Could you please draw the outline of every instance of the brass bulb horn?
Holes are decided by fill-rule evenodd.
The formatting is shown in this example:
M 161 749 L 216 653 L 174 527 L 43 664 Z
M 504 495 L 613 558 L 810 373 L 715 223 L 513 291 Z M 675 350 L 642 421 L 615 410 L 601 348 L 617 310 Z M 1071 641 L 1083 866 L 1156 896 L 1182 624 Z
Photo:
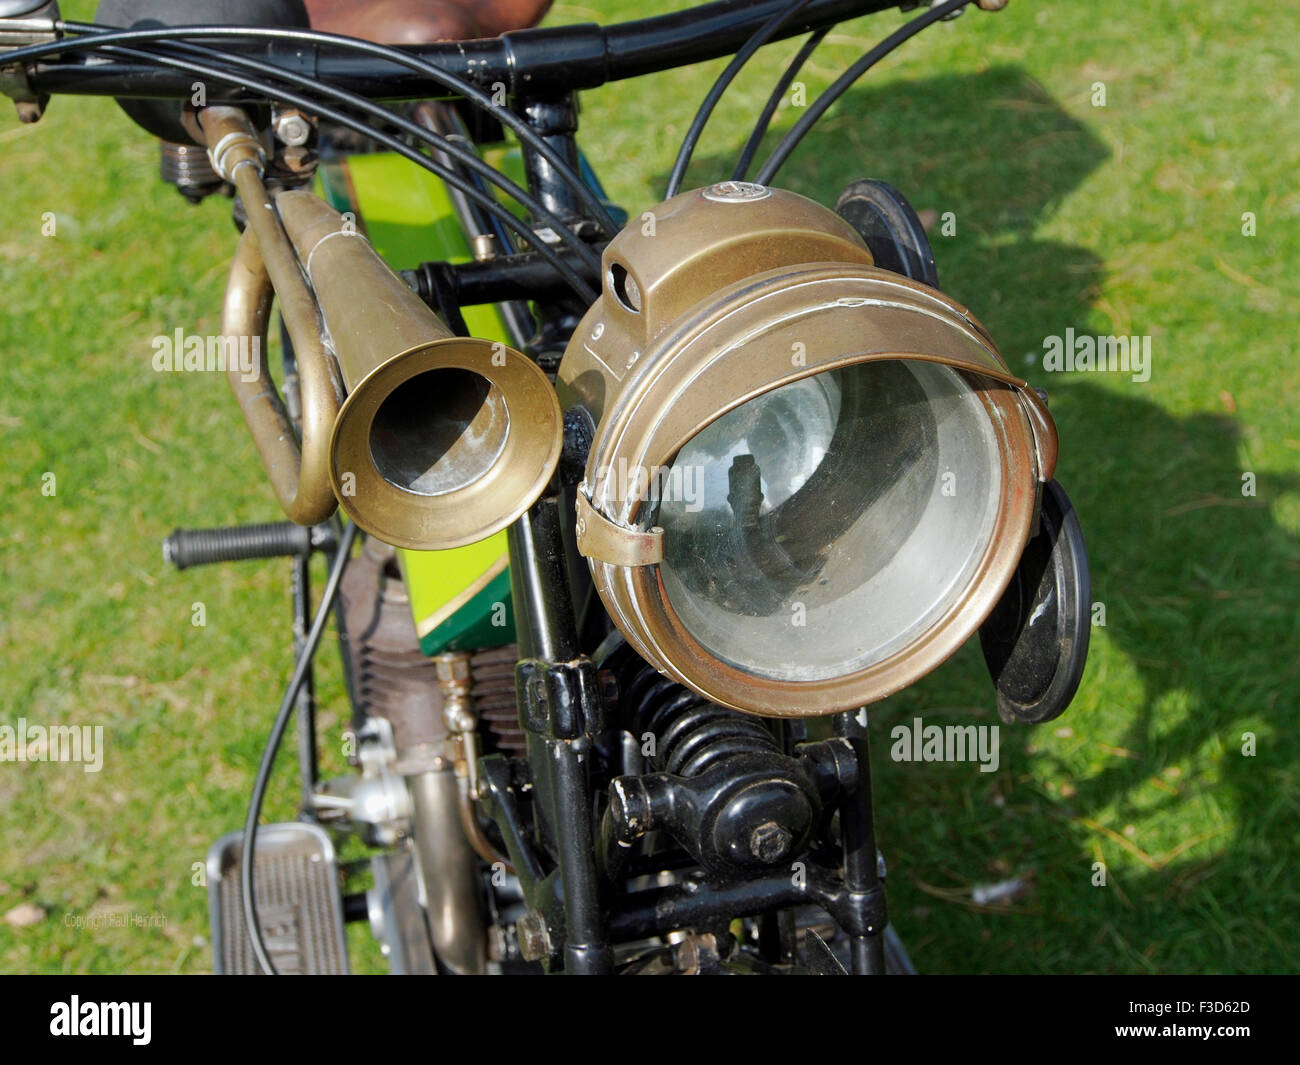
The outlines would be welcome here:
M 307 190 L 279 193 L 275 205 L 320 308 L 324 338 L 337 360 L 348 396 L 334 423 L 329 446 L 330 482 L 342 508 L 359 526 L 387 543 L 410 549 L 448 549 L 478 541 L 505 527 L 527 509 L 543 490 L 558 460 L 562 439 L 562 414 L 551 382 L 531 360 L 503 344 L 455 336 L 379 256 L 352 223 Z
M 206 107 L 196 118 L 215 170 L 239 190 L 249 221 L 232 266 L 223 314 L 223 337 L 246 338 L 257 354 L 251 372 L 233 363 L 227 375 L 277 496 L 288 517 L 302 525 L 326 521 L 338 502 L 357 525 L 391 545 L 418 550 L 451 549 L 484 539 L 516 520 L 543 491 L 559 459 L 563 419 L 552 382 L 531 360 L 501 343 L 455 336 L 401 280 L 348 220 L 306 190 L 282 191 L 272 201 L 263 182 L 264 150 L 248 115 L 236 107 Z M 301 444 L 261 353 L 274 294 L 297 354 L 301 411 Z

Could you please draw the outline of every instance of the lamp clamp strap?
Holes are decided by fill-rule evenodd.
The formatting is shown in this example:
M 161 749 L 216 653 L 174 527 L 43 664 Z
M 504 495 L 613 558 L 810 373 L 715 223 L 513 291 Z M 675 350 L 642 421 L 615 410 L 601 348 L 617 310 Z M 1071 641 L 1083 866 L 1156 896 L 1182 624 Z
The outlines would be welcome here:
M 655 565 L 663 561 L 663 528 L 655 527 L 647 531 L 629 528 L 612 522 L 597 510 L 583 491 L 576 492 L 576 533 L 578 550 L 584 557 L 615 566 L 632 567 Z

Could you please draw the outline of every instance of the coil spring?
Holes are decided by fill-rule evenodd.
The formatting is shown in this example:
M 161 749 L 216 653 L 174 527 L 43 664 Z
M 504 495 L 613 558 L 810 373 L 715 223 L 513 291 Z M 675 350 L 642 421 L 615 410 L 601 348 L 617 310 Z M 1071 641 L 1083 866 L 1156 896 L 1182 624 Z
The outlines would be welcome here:
M 698 776 L 724 759 L 740 754 L 781 752 L 777 740 L 761 720 L 717 705 L 661 675 L 643 661 L 629 655 L 622 668 L 615 670 L 619 680 L 619 703 L 627 709 L 627 725 L 636 737 L 643 738 L 648 731 L 656 740 L 650 760 L 653 769 L 684 777 Z

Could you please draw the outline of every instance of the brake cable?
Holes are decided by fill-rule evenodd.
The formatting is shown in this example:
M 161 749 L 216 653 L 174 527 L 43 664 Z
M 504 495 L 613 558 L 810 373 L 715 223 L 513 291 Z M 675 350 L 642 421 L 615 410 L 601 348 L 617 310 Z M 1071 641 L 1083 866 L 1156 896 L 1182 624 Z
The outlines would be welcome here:
M 301 688 L 320 642 L 359 528 L 355 524 L 347 523 L 332 561 L 322 598 L 298 656 L 292 676 L 271 728 L 256 775 L 241 842 L 240 875 L 243 914 L 256 960 L 266 974 L 279 975 L 266 947 L 258 916 L 253 869 L 253 860 L 256 832 L 272 769 Z
M 561 240 L 570 232 L 564 222 L 530 193 L 501 171 L 487 163 L 475 151 L 463 147 L 453 139 L 408 120 L 398 113 L 361 95 L 292 71 L 282 69 L 266 61 L 188 43 L 179 42 L 170 46 L 181 53 L 228 63 L 250 70 L 265 77 L 275 78 L 325 95 L 338 102 L 365 112 L 455 159 L 493 184 L 552 228 Z M 588 264 L 599 273 L 599 258 L 584 241 L 571 234 L 570 243 L 579 256 L 588 259 Z M 171 52 L 152 53 L 167 55 Z
M 750 37 L 715 81 L 697 110 L 680 148 L 670 175 L 664 199 L 672 198 L 680 192 L 691 157 L 718 102 L 749 59 L 780 30 L 784 24 L 809 5 L 812 0 L 794 0 L 789 6 L 775 14 Z
M 251 78 L 242 77 L 235 80 L 273 99 L 279 99 L 307 109 L 364 135 L 437 175 L 449 184 L 457 188 L 533 246 L 540 256 L 560 274 L 582 298 L 593 303 L 596 294 L 584 279 L 549 246 L 541 236 L 494 199 L 450 168 L 412 148 L 404 142 L 360 121 L 356 118 L 307 98 Z M 79 50 L 102 51 L 191 72 L 215 80 L 231 80 L 228 73 L 180 58 L 96 41 L 85 41 Z M 594 257 L 594 253 L 564 226 L 556 236 L 581 245 L 583 255 Z
M 502 206 L 491 196 L 442 163 L 412 149 L 403 142 L 343 113 L 327 107 L 312 99 L 249 77 L 239 77 L 240 83 L 272 99 L 281 100 L 309 110 L 367 136 L 433 173 L 460 190 L 531 243 L 544 258 L 552 250 L 542 237 Z M 458 152 L 474 159 L 478 168 L 496 176 L 496 183 L 527 208 L 539 212 L 539 219 L 551 226 L 558 238 L 569 244 L 594 272 L 599 273 L 599 257 L 557 217 L 523 190 L 499 172 L 466 150 L 458 148 Z M 434 147 L 442 148 L 435 136 L 396 114 L 355 95 L 331 86 L 315 87 L 327 95 L 373 114 Z M 216 80 L 230 78 L 219 70 L 170 55 L 102 43 L 95 50 L 144 60 L 187 71 Z M 580 295 L 594 297 L 584 280 L 557 257 L 547 260 L 560 271 Z M 300 79 L 300 75 L 292 75 L 289 80 Z
M 620 228 L 589 186 L 564 158 L 521 118 L 503 104 L 499 104 L 470 81 L 399 49 L 358 39 L 306 29 L 226 26 L 189 26 L 105 31 L 106 27 L 66 19 L 58 24 L 63 30 L 88 36 L 112 38 L 105 43 L 214 37 L 226 40 L 239 38 L 327 46 L 364 53 L 412 70 L 471 102 L 512 130 L 524 144 L 547 161 L 563 181 L 570 186 L 590 215 L 611 238 Z M 21 62 L 69 50 L 79 42 L 63 39 L 11 51 L 6 54 L 6 62 Z
M 743 149 L 731 179 L 739 182 L 744 180 L 779 105 L 794 78 L 814 51 L 834 27 L 826 26 L 810 35 L 788 66 L 774 87 Z
M 779 169 L 811 128 L 834 103 L 868 70 L 913 36 L 935 22 L 945 18 L 971 2 L 971 0 L 948 0 L 905 24 L 862 56 L 822 93 L 777 145 L 756 176 L 755 181 L 760 184 L 770 184 Z

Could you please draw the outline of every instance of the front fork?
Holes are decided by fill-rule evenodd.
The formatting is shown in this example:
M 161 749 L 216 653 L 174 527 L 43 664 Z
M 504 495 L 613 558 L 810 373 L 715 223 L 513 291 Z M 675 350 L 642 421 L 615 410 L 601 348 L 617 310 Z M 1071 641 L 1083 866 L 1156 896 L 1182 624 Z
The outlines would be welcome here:
M 510 570 L 520 658 L 516 673 L 521 724 L 527 732 L 529 763 L 536 777 L 535 790 L 555 837 L 564 931 L 563 965 L 566 973 L 605 974 L 612 972 L 612 955 L 606 935 L 595 854 L 590 766 L 595 737 L 602 729 L 602 702 L 593 662 L 579 652 L 577 626 L 570 591 L 558 495 L 548 494 L 521 517 L 509 531 Z M 543 892 L 542 884 L 524 882 L 525 898 Z M 553 910 L 548 900 L 529 899 Z M 516 863 L 523 876 L 526 866 Z
M 887 921 L 884 887 L 875 836 L 871 785 L 867 710 L 861 710 L 835 715 L 835 734 L 845 739 L 853 749 L 857 765 L 857 787 L 845 796 L 841 809 L 841 832 L 844 857 L 843 874 L 845 886 L 853 907 L 864 920 L 864 927 L 849 929 L 851 969 L 854 974 L 882 974 L 886 972 L 883 934 Z

